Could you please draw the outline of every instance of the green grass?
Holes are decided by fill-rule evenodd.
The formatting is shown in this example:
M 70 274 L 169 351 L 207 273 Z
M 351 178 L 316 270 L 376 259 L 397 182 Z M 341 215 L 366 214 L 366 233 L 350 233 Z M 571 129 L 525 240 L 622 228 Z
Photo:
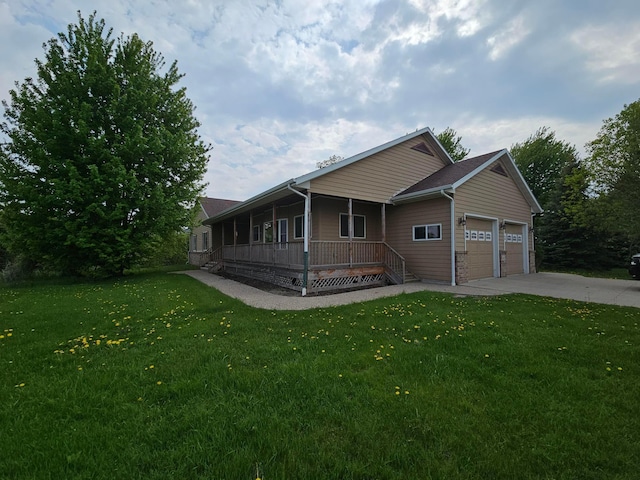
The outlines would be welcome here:
M 296 312 L 267 311 L 248 307 L 186 276 L 161 273 L 133 275 L 116 281 L 0 288 L 0 479 L 21 479 L 256 479 L 373 479 L 524 479 L 529 478 L 570 479 L 637 478 L 640 467 L 640 310 L 520 295 L 486 298 L 460 298 L 428 292 L 399 296 L 355 305 Z

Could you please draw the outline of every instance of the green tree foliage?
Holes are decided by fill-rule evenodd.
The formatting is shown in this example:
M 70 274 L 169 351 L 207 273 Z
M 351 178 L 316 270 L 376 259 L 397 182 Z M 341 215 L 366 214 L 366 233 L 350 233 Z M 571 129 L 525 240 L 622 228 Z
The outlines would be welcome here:
M 564 168 L 574 162 L 578 156 L 575 147 L 567 143 L 557 139 L 555 133 L 547 127 L 542 127 L 522 143 L 514 144 L 510 150 L 515 162 L 524 178 L 542 207 L 545 211 L 557 186 L 557 182 Z
M 3 144 L 0 159 L 0 201 L 4 206 L 1 222 L 5 229 L 4 243 L 15 254 L 20 253 L 49 268 L 72 274 L 119 274 L 147 256 L 157 242 L 174 234 L 190 221 L 190 207 L 202 190 L 208 147 L 201 140 L 196 130 L 199 124 L 193 115 L 194 107 L 178 83 L 182 77 L 175 62 L 166 68 L 163 57 L 136 35 L 112 39 L 112 30 L 105 31 L 105 20 L 96 20 L 94 11 L 87 22 L 78 11 L 79 22 L 44 45 L 45 60 L 36 60 L 37 79 L 28 78 L 10 91 L 10 102 L 3 102 L 5 121 L 0 128 L 10 141 Z
M 602 233 L 594 222 L 590 221 L 593 207 L 593 199 L 589 197 L 589 174 L 581 163 L 577 159 L 565 165 L 556 182 L 556 187 L 550 193 L 546 211 L 536 230 L 538 239 L 537 247 L 543 254 L 544 266 L 574 269 L 603 269 L 615 266 L 617 258 L 615 246 L 615 239 Z
M 605 120 L 597 138 L 586 146 L 589 154 L 587 161 L 592 175 L 591 179 L 598 206 L 598 217 L 608 232 L 619 234 L 626 238 L 627 245 L 633 252 L 640 247 L 640 100 L 624 106 L 622 111 L 613 118 Z
M 454 161 L 455 162 L 462 160 L 467 156 L 470 150 L 461 145 L 462 139 L 453 128 L 448 127 L 443 131 L 435 136 L 447 152 Z

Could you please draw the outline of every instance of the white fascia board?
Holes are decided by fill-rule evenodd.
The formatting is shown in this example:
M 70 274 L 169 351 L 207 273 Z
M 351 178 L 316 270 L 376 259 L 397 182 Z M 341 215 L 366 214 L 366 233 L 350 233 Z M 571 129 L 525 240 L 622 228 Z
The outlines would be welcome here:
M 295 185 L 301 187 L 304 183 L 309 182 L 321 176 L 332 172 L 356 162 L 362 159 L 380 152 L 406 141 L 420 136 L 424 134 L 429 134 L 435 140 L 442 151 L 453 164 L 453 162 L 447 153 L 442 147 L 433 133 L 430 128 L 426 127 L 378 146 L 366 151 L 342 160 L 324 168 L 318 169 L 295 179 Z
M 424 199 L 430 197 L 442 196 L 442 192 L 452 193 L 454 189 L 453 185 L 446 185 L 411 193 L 393 197 L 392 200 L 393 204 L 397 204 L 408 203 Z
M 475 169 L 454 183 L 454 189 L 460 186 L 478 174 L 492 164 L 501 156 L 507 151 L 503 149 L 497 153 L 492 157 L 488 160 L 483 163 Z

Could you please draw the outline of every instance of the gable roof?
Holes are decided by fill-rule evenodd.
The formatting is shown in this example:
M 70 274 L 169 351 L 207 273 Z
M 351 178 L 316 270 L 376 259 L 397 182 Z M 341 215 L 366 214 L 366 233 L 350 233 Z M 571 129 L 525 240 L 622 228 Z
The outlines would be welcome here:
M 199 202 L 207 218 L 211 217 L 241 202 L 239 201 L 225 199 L 221 199 L 208 197 L 200 197 Z
M 440 155 L 450 163 L 454 163 L 450 156 L 433 133 L 430 128 L 426 127 L 373 148 L 358 154 L 335 163 L 327 167 L 316 170 L 293 180 L 298 187 L 307 182 L 356 162 L 393 147 L 411 139 L 425 135 L 429 136 L 434 141 Z
M 426 136 L 432 140 L 439 155 L 446 161 L 453 165 L 453 161 L 430 128 L 426 127 L 363 152 L 335 163 L 327 167 L 315 170 L 299 177 L 288 180 L 246 200 L 233 205 L 203 222 L 205 224 L 212 224 L 216 222 L 250 210 L 256 206 L 283 198 L 295 193 L 291 192 L 297 187 L 298 191 L 308 188 L 309 182 L 317 178 L 340 169 L 402 143 L 417 137 Z
M 542 213 L 542 209 L 525 181 L 508 151 L 504 149 L 460 161 L 446 166 L 396 195 L 392 200 L 395 203 L 402 203 L 421 199 L 440 194 L 444 190 L 453 191 L 470 179 L 499 160 L 502 160 L 508 175 L 512 178 L 535 213 Z

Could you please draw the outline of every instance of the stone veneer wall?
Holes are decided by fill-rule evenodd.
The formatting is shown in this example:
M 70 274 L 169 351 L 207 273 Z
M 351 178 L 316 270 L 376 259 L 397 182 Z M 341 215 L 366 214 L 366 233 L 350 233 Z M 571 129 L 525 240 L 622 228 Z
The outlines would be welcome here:
M 468 282 L 468 275 L 467 252 L 465 251 L 455 251 L 455 280 L 456 284 L 463 284 Z

